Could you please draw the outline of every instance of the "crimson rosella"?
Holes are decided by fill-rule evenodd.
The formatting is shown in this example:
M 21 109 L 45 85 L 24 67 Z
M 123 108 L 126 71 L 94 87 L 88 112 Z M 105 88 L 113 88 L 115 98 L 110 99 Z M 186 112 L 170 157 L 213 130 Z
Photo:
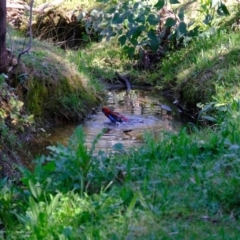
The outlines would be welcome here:
M 103 109 L 102 107 L 102 112 L 104 113 L 106 117 L 108 117 L 111 121 L 112 122 L 116 123 L 117 122 L 127 122 L 128 120 L 128 119 L 120 114 L 121 113 L 111 111 L 110 109 L 104 107 Z

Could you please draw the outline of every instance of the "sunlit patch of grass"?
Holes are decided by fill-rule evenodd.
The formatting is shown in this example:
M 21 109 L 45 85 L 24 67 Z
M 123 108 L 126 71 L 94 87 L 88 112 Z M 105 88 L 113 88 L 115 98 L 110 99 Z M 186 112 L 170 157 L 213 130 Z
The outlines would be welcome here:
M 76 9 L 76 7 L 80 8 L 84 8 L 89 10 L 98 5 L 100 4 L 98 3 L 94 0 L 80 0 L 82 1 L 74 0 L 67 0 L 65 1 L 64 1 L 61 7 L 66 8 L 71 10 Z
M 72 10 L 80 8 L 89 9 L 91 9 L 98 4 L 96 2 L 95 0 L 83 0 L 79 1 L 75 0 L 66 0 L 62 2 L 60 7 L 62 8 L 60 9 L 65 9 Z M 34 3 L 34 7 L 37 7 L 43 4 L 52 2 L 53 1 L 39 0 L 35 0 Z
M 123 72 L 127 71 L 128 73 L 132 73 L 133 70 L 131 66 L 131 61 L 125 56 L 124 56 L 118 43 L 116 39 L 112 39 L 112 40 L 108 42 L 104 41 L 97 43 L 92 43 L 87 47 L 76 52 L 72 52 L 68 55 L 70 55 L 70 59 L 76 63 L 79 71 L 84 73 L 88 75 L 91 75 L 98 79 L 105 80 L 114 80 L 116 71 Z M 128 66 L 128 69 L 125 68 Z
M 95 83 L 97 83 L 105 81 L 113 83 L 120 83 L 116 78 L 115 72 L 117 71 L 121 74 L 127 74 L 128 78 L 131 83 L 142 84 L 148 83 L 151 84 L 157 77 L 159 80 L 159 73 L 151 72 L 137 69 L 137 68 L 133 66 L 138 64 L 138 60 L 134 59 L 129 59 L 123 52 L 116 38 L 113 38 L 109 41 L 102 41 L 98 43 L 90 43 L 87 47 L 76 52 L 68 52 L 69 60 L 77 64 L 79 71 L 83 73 L 87 76 L 91 76 L 91 79 L 95 79 Z

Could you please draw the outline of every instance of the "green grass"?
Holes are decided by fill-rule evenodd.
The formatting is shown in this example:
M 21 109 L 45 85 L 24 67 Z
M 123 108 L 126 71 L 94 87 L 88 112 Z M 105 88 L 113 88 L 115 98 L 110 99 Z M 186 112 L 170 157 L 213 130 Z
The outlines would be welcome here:
M 101 151 L 93 158 L 92 153 L 99 134 L 89 150 L 85 146 L 85 137 L 80 127 L 70 139 L 68 146 L 61 145 L 50 147 L 50 154 L 36 159 L 36 166 L 33 172 L 21 167 L 23 175 L 20 184 L 1 182 L 0 215 L 8 215 L 1 222 L 4 226 L 3 231 L 9 239 L 144 239 L 238 239 L 239 231 L 239 188 L 240 128 L 239 101 L 236 109 L 229 106 L 227 113 L 233 113 L 216 127 L 193 132 L 189 135 L 185 127 L 178 134 L 168 133 L 162 133 L 157 142 L 150 134 L 145 134 L 145 143 L 143 147 L 136 149 L 127 149 L 125 154 L 116 154 L 106 155 Z M 115 149 L 123 149 L 119 144 Z
M 91 9 L 97 5 L 95 0 L 83 0 L 79 1 L 75 0 L 67 0 L 62 3 L 61 4 L 61 9 L 74 10 L 72 9 L 82 8 L 87 9 Z M 34 2 L 34 7 L 37 7 L 50 1 L 41 0 L 37 0 L 35 1 Z
M 233 32 L 228 34 L 224 31 L 219 31 L 218 33 L 207 38 L 201 38 L 192 42 L 190 45 L 174 53 L 169 53 L 167 58 L 163 60 L 158 72 L 164 77 L 160 81 L 156 79 L 156 84 L 162 87 L 174 89 L 179 95 L 179 98 L 190 106 L 194 107 L 198 103 L 206 103 L 212 101 L 213 94 L 217 98 L 222 93 L 217 90 L 224 86 L 225 91 L 237 96 L 239 91 L 239 63 L 238 58 L 240 50 L 238 42 L 240 37 L 239 32 Z
M 116 38 L 113 38 L 109 41 L 104 41 L 97 43 L 90 43 L 87 47 L 76 52 L 69 52 L 69 57 L 71 61 L 77 64 L 79 71 L 83 73 L 87 76 L 91 76 L 91 79 L 95 79 L 95 87 L 102 87 L 101 83 L 106 82 L 115 84 L 120 82 L 116 79 L 115 72 L 117 71 L 121 74 L 126 74 L 132 84 L 143 85 L 147 83 L 152 84 L 156 78 L 159 78 L 159 72 L 150 72 L 146 70 L 140 70 L 135 67 L 138 63 L 138 59 L 129 59 L 123 52 Z
M 120 152 L 108 155 L 101 151 L 96 156 L 92 155 L 96 143 L 101 134 L 97 136 L 90 150 L 85 147 L 85 137 L 81 128 L 78 128 L 67 146 L 60 145 L 49 147 L 50 152 L 49 156 L 42 156 L 35 160 L 35 166 L 31 171 L 23 167 L 19 167 L 22 174 L 19 183 L 6 178 L 0 181 L 0 239 L 90 239 L 215 239 L 239 239 L 240 186 L 239 179 L 240 140 L 239 63 L 239 32 L 220 32 L 211 38 L 193 41 L 188 47 L 168 55 L 154 73 L 144 72 L 135 81 L 156 83 L 156 88 L 170 88 L 183 95 L 183 100 L 194 106 L 199 102 L 212 104 L 201 111 L 211 116 L 209 110 L 218 110 L 214 116 L 217 124 L 199 129 L 197 125 L 184 128 L 178 133 L 162 133 L 157 140 L 146 133 L 144 145 L 138 149 L 126 149 L 124 155 L 121 151 L 124 146 L 120 144 L 114 147 Z M 87 48 L 74 53 L 57 54 L 35 48 L 31 56 L 24 56 L 26 64 L 37 63 L 36 68 L 38 72 L 48 72 L 52 65 L 41 64 L 52 58 L 64 72 L 66 67 L 61 59 L 66 58 L 67 70 L 71 71 L 71 62 L 75 62 L 74 72 L 78 71 L 83 74 L 82 85 L 97 95 L 102 88 L 99 79 L 111 80 L 115 71 L 129 71 L 132 77 L 137 75 L 134 69 L 127 67 L 130 62 L 123 56 L 117 44 L 113 41 L 101 45 L 94 43 Z M 78 100 L 79 95 L 87 97 L 85 92 L 69 92 L 70 84 L 65 84 L 59 91 L 69 93 L 58 99 L 66 109 L 83 107 Z M 1 132 L 7 135 L 5 125 L 1 124 Z
M 127 65 L 130 66 L 131 61 L 126 58 L 122 53 L 121 49 L 118 43 L 117 44 L 117 39 L 113 39 L 108 42 L 104 41 L 99 43 L 92 43 L 88 45 L 85 49 L 82 49 L 77 52 L 71 52 L 70 57 L 72 61 L 77 63 L 78 69 L 81 72 L 95 76 L 96 78 L 104 80 L 104 79 L 109 80 L 113 79 L 115 75 L 115 71 L 120 71 L 120 72 L 124 71 L 124 67 Z

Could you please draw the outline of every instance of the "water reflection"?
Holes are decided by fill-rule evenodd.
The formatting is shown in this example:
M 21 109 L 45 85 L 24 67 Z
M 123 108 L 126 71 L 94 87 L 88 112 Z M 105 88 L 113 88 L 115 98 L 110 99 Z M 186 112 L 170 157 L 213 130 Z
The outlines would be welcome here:
M 174 106 L 171 106 L 162 96 L 154 95 L 151 91 L 137 90 L 133 90 L 128 94 L 124 91 L 109 91 L 107 103 L 104 105 L 111 108 L 111 109 L 124 115 L 129 119 L 129 122 L 115 124 L 110 122 L 101 111 L 100 109 L 90 116 L 89 119 L 82 124 L 85 133 L 87 146 L 90 147 L 96 136 L 105 128 L 107 130 L 98 142 L 96 146 L 96 151 L 102 150 L 107 151 L 111 151 L 114 144 L 121 142 L 127 147 L 138 146 L 143 142 L 142 136 L 145 131 L 150 132 L 157 136 L 161 131 L 178 131 L 182 124 L 182 122 L 178 113 L 174 111 L 169 113 L 161 109 L 160 105 L 163 104 L 169 106 L 174 110 Z M 63 144 L 67 144 L 69 138 L 73 133 L 75 129 L 79 124 L 68 124 L 63 126 L 58 126 L 49 130 L 48 132 L 36 146 L 32 146 L 32 152 L 36 155 L 42 154 L 46 150 L 46 146 L 55 144 L 59 142 Z

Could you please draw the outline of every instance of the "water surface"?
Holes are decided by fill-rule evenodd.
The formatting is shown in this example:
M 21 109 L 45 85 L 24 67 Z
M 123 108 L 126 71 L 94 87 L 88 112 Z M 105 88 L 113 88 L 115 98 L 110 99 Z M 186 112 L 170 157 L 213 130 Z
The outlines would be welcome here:
M 153 94 L 153 92 L 145 90 L 132 90 L 129 95 L 124 91 L 115 91 L 113 90 L 108 92 L 108 100 L 104 106 L 109 107 L 113 110 L 122 114 L 130 120 L 125 123 L 111 123 L 109 119 L 105 117 L 100 108 L 94 111 L 92 115 L 82 124 L 66 124 L 58 126 L 48 130 L 47 133 L 44 133 L 39 141 L 31 146 L 31 150 L 34 156 L 42 154 L 46 152 L 46 146 L 53 145 L 57 143 L 67 144 L 70 136 L 72 135 L 77 126 L 82 125 L 86 138 L 86 144 L 89 148 L 95 138 L 103 129 L 107 129 L 96 145 L 96 151 L 102 150 L 107 151 L 111 151 L 114 144 L 121 142 L 125 147 L 132 147 L 141 145 L 143 142 L 143 132 L 152 132 L 155 136 L 159 135 L 162 131 L 168 131 L 175 132 L 179 130 L 183 123 L 181 117 L 175 109 L 174 105 L 170 103 L 163 97 L 159 95 Z M 170 112 L 163 110 L 169 108 L 173 110 Z

